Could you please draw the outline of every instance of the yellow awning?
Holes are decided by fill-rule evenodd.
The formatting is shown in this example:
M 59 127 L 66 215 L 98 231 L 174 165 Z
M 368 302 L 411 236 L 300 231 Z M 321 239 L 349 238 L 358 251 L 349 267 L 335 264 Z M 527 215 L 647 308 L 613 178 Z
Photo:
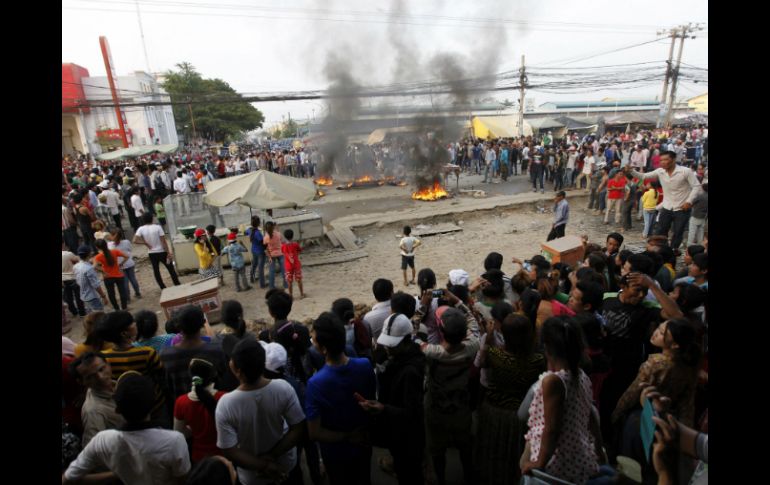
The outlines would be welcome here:
M 518 116 L 512 115 L 507 116 L 482 116 L 474 117 L 472 121 L 474 133 L 475 137 L 483 139 L 492 138 L 509 138 L 519 136 L 518 123 Z M 533 134 L 532 127 L 524 120 L 524 136 L 530 136 Z

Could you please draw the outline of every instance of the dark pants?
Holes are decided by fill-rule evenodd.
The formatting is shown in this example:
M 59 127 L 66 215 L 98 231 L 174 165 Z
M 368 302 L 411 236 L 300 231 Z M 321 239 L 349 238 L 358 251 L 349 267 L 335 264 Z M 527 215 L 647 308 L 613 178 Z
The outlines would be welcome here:
M 115 224 L 118 228 L 122 229 L 121 215 L 120 216 L 120 213 L 112 215 L 113 220 Z
M 670 230 L 673 223 L 673 235 L 671 239 L 671 248 L 674 250 L 678 249 L 682 242 L 684 232 L 688 225 L 690 214 L 690 210 L 684 211 L 674 211 L 661 208 L 659 215 L 657 224 L 655 225 L 654 234 L 668 236 Z
M 547 241 L 550 241 L 557 238 L 561 238 L 565 236 L 565 232 L 566 224 L 561 224 L 561 225 L 554 227 L 550 232 L 548 236 Z
M 129 222 L 134 231 L 138 230 L 139 224 L 139 220 L 136 216 L 133 208 L 129 207 L 127 210 L 129 218 Z
M 542 191 L 544 188 L 544 174 L 545 170 L 542 163 L 538 164 L 534 163 L 532 166 L 530 171 L 531 173 L 531 180 L 533 185 L 533 189 L 537 189 L 537 184 L 539 180 L 540 188 Z
M 266 260 L 266 256 L 264 252 L 260 253 L 254 253 L 252 250 L 252 258 L 250 272 L 250 282 L 255 283 L 257 279 L 257 270 L 258 272 L 258 279 L 260 288 L 265 288 L 266 286 L 264 270 Z
M 149 253 L 149 256 L 153 269 L 154 276 L 160 288 L 163 289 L 166 287 L 163 281 L 160 273 L 159 266 L 162 263 L 168 271 L 173 281 L 174 285 L 180 285 L 179 279 L 173 265 L 167 262 L 167 255 L 166 251 L 161 253 Z
M 62 235 L 65 243 L 68 249 L 76 255 L 79 243 L 79 238 L 76 226 L 72 226 L 62 231 Z
M 624 230 L 628 230 L 632 228 L 632 214 L 634 201 L 630 199 L 623 202 L 622 213 L 622 222 Z
M 555 170 L 554 175 L 554 189 L 555 191 L 562 190 L 564 187 L 564 178 L 563 169 L 560 168 Z
M 63 281 L 63 287 L 64 299 L 70 311 L 74 315 L 86 316 L 86 312 L 85 307 L 79 295 L 80 289 L 75 280 Z
M 84 245 L 91 247 L 95 251 L 96 249 L 94 245 L 95 241 L 94 233 L 90 226 L 84 224 L 80 224 L 80 229 L 83 236 L 83 241 Z
M 127 309 L 128 293 L 125 283 L 125 276 L 120 278 L 104 278 L 104 282 L 106 287 L 109 299 L 115 311 Z M 117 286 L 120 297 L 120 308 L 118 305 L 115 293 L 115 287 Z
M 326 457 L 322 458 L 327 472 L 330 484 L 339 485 L 371 485 L 371 459 L 372 451 L 370 447 L 362 456 L 343 460 L 330 460 Z
M 590 195 L 588 209 L 598 209 L 599 205 L 598 196 L 596 188 L 592 188 L 591 190 L 590 188 Z

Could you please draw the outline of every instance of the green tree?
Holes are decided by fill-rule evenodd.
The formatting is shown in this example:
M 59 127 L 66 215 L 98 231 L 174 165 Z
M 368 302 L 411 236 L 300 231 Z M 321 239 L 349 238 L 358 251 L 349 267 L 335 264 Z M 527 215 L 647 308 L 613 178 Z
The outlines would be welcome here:
M 192 136 L 192 122 L 190 116 L 190 109 L 193 114 L 197 136 L 212 140 L 225 142 L 238 137 L 241 132 L 261 128 L 264 121 L 264 115 L 247 101 L 240 101 L 243 97 L 221 79 L 204 79 L 190 63 L 183 62 L 176 65 L 177 71 L 168 70 L 165 74 L 164 89 L 169 93 L 173 102 L 193 102 L 188 105 L 172 105 L 178 131 L 184 130 L 184 125 L 188 126 L 187 131 Z

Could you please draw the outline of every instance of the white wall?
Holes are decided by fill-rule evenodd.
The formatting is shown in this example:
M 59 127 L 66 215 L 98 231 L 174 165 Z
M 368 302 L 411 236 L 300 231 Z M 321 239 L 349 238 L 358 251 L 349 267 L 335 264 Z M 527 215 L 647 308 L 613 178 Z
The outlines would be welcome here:
M 173 113 L 171 106 L 146 106 L 142 107 L 128 107 L 122 108 L 126 115 L 127 127 L 131 129 L 133 136 L 132 145 L 147 145 L 154 144 L 156 138 L 160 144 L 177 144 L 178 141 Z M 153 77 L 141 71 L 137 71 L 131 75 L 117 77 L 118 94 L 122 101 L 127 103 L 157 101 L 170 101 L 170 97 L 160 86 Z M 104 77 L 83 78 L 82 82 L 86 99 L 90 101 L 111 101 L 108 78 Z M 89 140 L 94 140 L 96 130 L 101 128 L 118 129 L 114 108 L 94 108 L 91 117 L 92 131 L 88 133 Z M 150 135 L 149 128 L 153 129 L 154 135 Z

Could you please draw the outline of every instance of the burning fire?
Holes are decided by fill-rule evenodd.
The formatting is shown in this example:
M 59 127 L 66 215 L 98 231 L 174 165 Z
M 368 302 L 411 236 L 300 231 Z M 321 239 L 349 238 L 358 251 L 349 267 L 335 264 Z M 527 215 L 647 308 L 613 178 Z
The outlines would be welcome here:
M 373 177 L 370 176 L 370 175 L 366 175 L 355 179 L 354 183 L 366 183 L 374 181 Z
M 317 195 L 318 197 L 322 197 L 326 195 L 324 191 L 320 189 L 317 189 Z
M 424 188 L 412 194 L 412 198 L 416 200 L 432 201 L 447 197 L 449 195 L 437 180 L 432 187 Z
M 384 178 L 382 182 L 394 186 L 404 186 L 408 185 L 406 181 L 401 180 L 397 180 L 396 177 L 392 176 L 388 176 Z
M 315 180 L 315 183 L 318 185 L 325 186 L 329 186 L 333 185 L 333 179 L 329 177 L 322 176 Z

